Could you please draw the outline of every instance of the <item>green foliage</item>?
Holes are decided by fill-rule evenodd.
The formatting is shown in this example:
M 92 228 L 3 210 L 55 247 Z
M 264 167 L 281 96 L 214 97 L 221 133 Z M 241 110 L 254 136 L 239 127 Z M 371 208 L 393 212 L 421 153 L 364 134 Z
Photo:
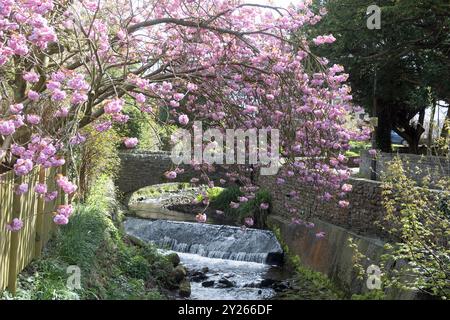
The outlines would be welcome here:
M 224 201 L 222 200 L 218 200 L 219 197 L 222 197 L 221 193 L 226 192 L 228 190 L 220 187 L 214 187 L 212 188 L 208 188 L 206 191 L 206 197 L 210 200 L 208 201 L 216 203 L 219 207 L 219 202 Z M 198 202 L 203 201 L 205 197 L 204 194 L 199 194 L 196 199 Z
M 350 149 L 347 155 L 348 156 L 350 156 L 350 154 L 353 156 L 359 156 L 361 152 L 361 151 L 370 149 L 371 147 L 370 143 L 368 143 L 364 141 L 351 141 L 350 144 Z
M 158 197 L 164 193 L 177 191 L 182 190 L 192 190 L 195 188 L 189 183 L 168 183 L 161 185 L 155 185 L 147 187 L 142 188 L 135 192 L 133 194 L 130 200 L 132 202 L 136 201 L 138 198 L 143 197 L 145 198 L 150 197 Z
M 252 217 L 256 223 L 255 227 L 263 228 L 265 225 L 265 215 L 267 214 L 267 210 L 260 210 L 260 203 L 266 203 L 270 204 L 271 199 L 269 191 L 263 190 L 259 190 L 256 194 L 254 199 L 250 199 L 246 202 L 240 204 L 239 208 L 235 209 L 230 207 L 230 202 L 238 202 L 238 197 L 242 196 L 243 194 L 238 187 L 230 187 L 225 189 L 213 188 L 208 190 L 208 198 L 211 202 L 211 208 L 224 211 L 225 215 L 232 218 L 235 222 L 242 224 L 247 217 Z M 199 200 L 201 200 L 200 196 Z
M 84 269 L 89 269 L 94 263 L 96 259 L 96 255 L 98 250 L 101 245 L 106 233 L 111 227 L 112 222 L 108 221 L 103 212 L 100 211 L 94 207 L 87 207 L 79 205 L 76 210 L 68 225 L 63 227 L 56 240 L 56 254 L 62 258 L 66 262 L 73 265 L 77 265 Z
M 381 290 L 372 290 L 368 292 L 363 294 L 353 294 L 351 298 L 353 300 L 385 300 L 386 298 L 385 293 Z
M 130 244 L 119 229 L 114 224 L 109 214 L 110 209 L 107 204 L 108 194 L 107 179 L 103 177 L 93 184 L 92 196 L 88 197 L 88 204 L 79 204 L 71 218 L 69 224 L 60 228 L 55 238 L 50 243 L 42 258 L 32 263 L 19 277 L 19 288 L 17 296 L 13 299 L 150 299 L 163 299 L 164 297 L 160 292 L 161 288 L 170 285 L 170 274 L 172 266 L 168 259 L 157 252 L 156 248 L 149 246 L 139 247 Z M 68 276 L 66 270 L 69 265 L 75 265 L 81 268 L 81 289 L 67 289 L 66 284 Z M 2 298 L 9 299 L 14 298 L 5 292 Z
M 326 6 L 328 13 L 318 24 L 310 28 L 309 36 L 314 37 L 320 34 L 333 34 L 337 39 L 334 44 L 312 48 L 318 55 L 327 57 L 331 62 L 343 65 L 348 73 L 355 101 L 371 113 L 375 111 L 380 123 L 376 132 L 378 147 L 385 151 L 391 151 L 390 132 L 394 130 L 409 142 L 412 153 L 423 132 L 422 128 L 411 125 L 410 120 L 417 114 L 425 109 L 434 100 L 450 100 L 450 83 L 443 84 L 441 79 L 450 78 L 450 63 L 448 45 L 450 38 L 450 13 L 448 0 L 380 0 L 375 2 L 371 0 L 314 0 L 316 7 Z M 370 30 L 367 26 L 367 7 L 375 4 L 381 8 L 381 30 Z
M 241 204 L 241 206 L 237 209 L 239 222 L 243 222 L 246 217 L 251 217 L 255 220 L 256 227 L 263 228 L 265 227 L 265 222 L 266 218 L 267 210 L 260 209 L 260 203 L 266 203 L 270 204 L 271 200 L 271 197 L 269 192 L 265 190 L 260 190 L 256 193 L 255 198 L 251 199 L 246 202 Z
M 237 212 L 236 209 L 231 208 L 230 206 L 230 202 L 237 202 L 238 197 L 243 195 L 243 194 L 237 186 L 233 186 L 225 189 L 212 200 L 210 204 L 213 209 L 222 210 L 225 214 L 229 216 L 236 217 Z
M 123 113 L 129 116 L 129 120 L 126 124 L 114 125 L 114 129 L 118 134 L 122 138 L 131 137 L 135 137 L 139 139 L 138 149 L 154 149 L 158 145 L 158 141 L 157 132 L 159 129 L 157 124 L 155 120 L 152 116 L 146 113 L 140 111 L 136 106 L 132 105 L 126 105 L 123 110 Z
M 120 164 L 120 160 L 118 155 L 117 148 L 121 140 L 118 134 L 113 130 L 101 133 L 98 132 L 90 126 L 85 129 L 83 134 L 87 135 L 87 140 L 82 146 L 73 153 L 73 157 L 78 179 L 79 192 L 81 196 L 81 200 L 85 200 L 92 187 L 92 183 L 97 180 L 102 176 L 114 177 Z
M 78 292 L 67 288 L 66 284 L 67 274 L 66 272 L 67 264 L 62 263 L 60 259 L 51 257 L 39 260 L 32 264 L 28 269 L 30 269 L 28 273 L 19 275 L 19 287 L 15 296 L 14 297 L 7 292 L 3 292 L 3 299 L 30 300 L 77 300 L 80 298 Z
M 401 161 L 398 157 L 390 163 L 383 177 L 383 204 L 387 212 L 383 226 L 395 241 L 385 246 L 386 252 L 383 256 L 383 264 L 385 268 L 394 264 L 394 269 L 391 273 L 385 272 L 385 285 L 408 290 L 416 289 L 443 299 L 450 299 L 450 220 L 444 209 L 450 202 L 450 179 L 444 177 L 436 184 L 441 188 L 440 192 L 427 188 L 427 181 L 431 180 L 426 176 L 420 188 L 414 180 L 410 179 L 406 173 Z

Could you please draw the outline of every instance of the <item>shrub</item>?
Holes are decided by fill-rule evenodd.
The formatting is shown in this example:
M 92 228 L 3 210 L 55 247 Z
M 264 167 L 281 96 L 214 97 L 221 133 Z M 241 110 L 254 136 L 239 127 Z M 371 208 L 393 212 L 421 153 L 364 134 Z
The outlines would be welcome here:
M 430 179 L 427 175 L 420 184 L 411 178 L 411 173 L 407 173 L 400 159 L 396 158 L 386 166 L 388 167 L 382 176 L 382 187 L 383 205 L 386 209 L 386 214 L 381 224 L 383 228 L 389 235 L 390 240 L 385 246 L 380 265 L 382 273 L 381 277 L 383 289 L 418 290 L 423 293 L 439 298 L 450 299 L 450 220 L 446 210 L 450 202 L 450 179 L 446 177 L 432 183 L 441 190 L 434 190 L 429 187 Z M 351 242 L 350 246 L 354 249 L 356 261 L 361 261 L 365 258 Z M 365 270 L 359 262 L 354 264 L 358 270 Z
M 211 201 L 211 208 L 224 211 L 225 215 L 229 216 L 236 222 L 240 224 L 244 224 L 244 219 L 251 216 L 255 222 L 255 226 L 259 228 L 264 228 L 267 210 L 260 210 L 260 203 L 270 203 L 270 193 L 265 190 L 259 190 L 256 194 L 254 199 L 250 199 L 246 202 L 240 204 L 239 208 L 235 209 L 230 207 L 230 202 L 238 202 L 238 198 L 243 195 L 243 194 L 238 187 L 228 187 L 230 188 L 223 189 L 219 192 L 215 187 L 208 193 L 208 197 Z

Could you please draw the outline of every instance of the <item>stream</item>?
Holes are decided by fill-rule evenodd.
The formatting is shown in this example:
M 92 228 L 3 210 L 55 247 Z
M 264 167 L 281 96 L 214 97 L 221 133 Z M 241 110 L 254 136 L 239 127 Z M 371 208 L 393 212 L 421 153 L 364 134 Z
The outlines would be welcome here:
M 130 203 L 130 208 L 138 217 L 129 217 L 125 222 L 125 230 L 128 235 L 148 243 L 152 243 L 159 247 L 161 252 L 167 254 L 175 251 L 180 258 L 182 265 L 187 268 L 191 286 L 190 300 L 256 300 L 269 299 L 276 294 L 276 288 L 273 281 L 283 281 L 283 274 L 281 266 L 283 255 L 283 251 L 275 236 L 270 231 L 215 224 L 213 219 L 208 219 L 208 223 L 204 224 L 195 222 L 195 214 L 183 213 L 166 209 L 162 206 L 167 200 L 173 197 L 185 197 L 183 191 L 176 194 L 162 194 L 157 197 L 142 199 Z

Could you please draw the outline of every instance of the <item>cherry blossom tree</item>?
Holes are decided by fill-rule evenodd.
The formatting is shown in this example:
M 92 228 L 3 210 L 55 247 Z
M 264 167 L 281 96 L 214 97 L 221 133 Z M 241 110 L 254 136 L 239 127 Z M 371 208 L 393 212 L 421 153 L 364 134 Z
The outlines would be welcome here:
M 345 83 L 347 76 L 340 65 L 332 65 L 325 59 L 310 53 L 310 46 L 331 45 L 335 38 L 330 34 L 310 39 L 300 30 L 306 25 L 318 23 L 324 13 L 311 12 L 309 0 L 287 8 L 258 4 L 249 4 L 236 0 L 114 0 L 0 0 L 0 155 L 1 171 L 13 170 L 17 176 L 28 175 L 36 165 L 47 168 L 62 166 L 69 148 L 86 140 L 83 129 L 88 125 L 100 132 L 109 130 L 114 123 L 125 123 L 129 118 L 122 112 L 125 105 L 131 105 L 154 116 L 161 109 L 167 110 L 172 123 L 189 128 L 194 120 L 202 121 L 210 128 L 226 129 L 275 128 L 280 130 L 280 150 L 285 161 L 279 182 L 283 182 L 283 176 L 294 176 L 317 187 L 318 196 L 326 200 L 338 199 L 351 189 L 345 182 L 349 175 L 344 154 L 349 148 L 349 140 L 367 140 L 370 131 L 366 128 L 356 129 L 347 124 L 352 111 L 351 90 Z M 239 179 L 248 197 L 256 191 L 252 180 L 241 174 L 249 171 L 247 166 L 241 173 L 230 173 L 230 179 Z M 64 176 L 57 176 L 58 185 L 67 193 L 76 193 L 76 186 Z M 130 136 L 124 143 L 131 149 L 139 142 Z M 211 166 L 194 163 L 201 171 Z M 55 223 L 64 224 L 67 220 L 60 216 Z M 347 206 L 342 199 L 340 205 Z

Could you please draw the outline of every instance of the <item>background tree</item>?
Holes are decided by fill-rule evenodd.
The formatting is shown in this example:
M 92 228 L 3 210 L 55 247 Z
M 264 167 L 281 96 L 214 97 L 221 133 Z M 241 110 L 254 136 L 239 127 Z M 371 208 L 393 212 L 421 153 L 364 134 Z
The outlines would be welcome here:
M 316 0 L 315 6 L 325 6 L 328 12 L 325 18 L 309 30 L 314 35 L 332 32 L 337 40 L 333 46 L 321 47 L 315 51 L 328 57 L 332 61 L 343 65 L 349 74 L 355 100 L 374 116 L 380 118 L 376 134 L 377 147 L 386 152 L 391 152 L 391 130 L 395 131 L 407 141 L 411 152 L 418 152 L 419 139 L 424 131 L 423 125 L 425 110 L 434 101 L 450 102 L 450 86 L 448 81 L 441 81 L 450 77 L 450 6 L 447 0 L 383 0 L 379 1 L 361 0 Z M 376 3 L 381 9 L 381 29 L 367 29 L 367 8 Z M 419 114 L 418 124 L 412 124 L 410 120 Z

